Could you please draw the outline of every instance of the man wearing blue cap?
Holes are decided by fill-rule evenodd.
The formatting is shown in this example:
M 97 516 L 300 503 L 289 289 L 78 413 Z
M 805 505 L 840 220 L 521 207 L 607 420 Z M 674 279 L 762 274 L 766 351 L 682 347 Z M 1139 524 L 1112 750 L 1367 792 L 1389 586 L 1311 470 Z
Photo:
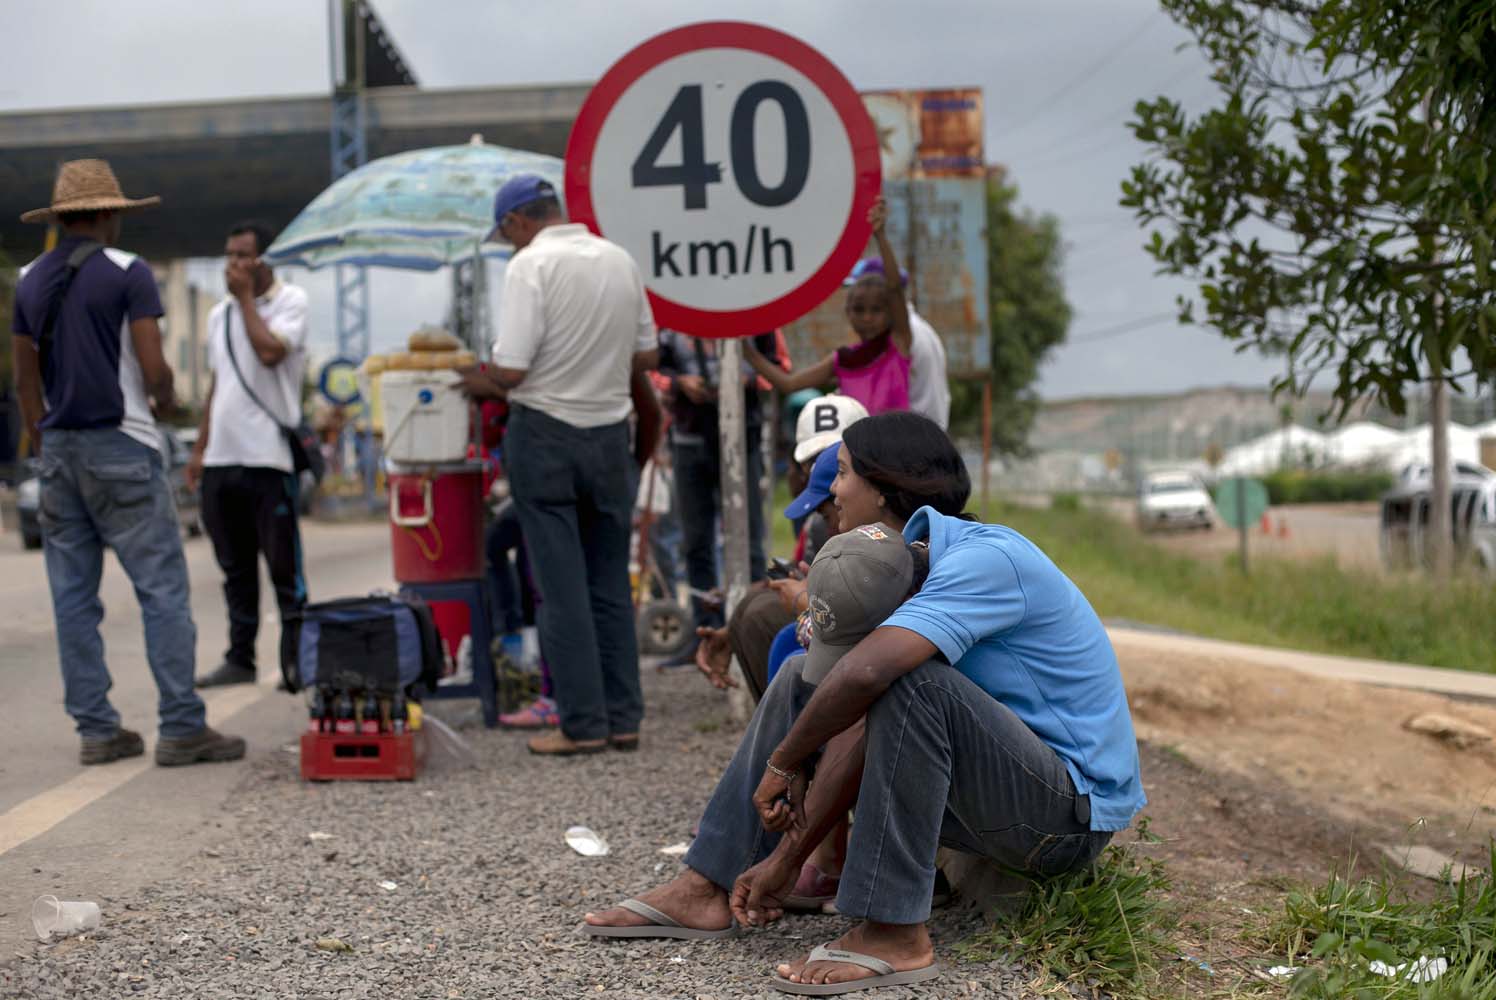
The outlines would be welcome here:
M 656 328 L 638 268 L 625 250 L 566 220 L 553 186 L 538 175 L 524 174 L 508 180 L 495 196 L 495 234 L 516 247 L 505 274 L 490 376 L 511 403 L 506 448 L 512 492 L 542 602 L 539 613 L 541 643 L 551 671 L 562 729 L 531 738 L 528 749 L 537 754 L 562 755 L 636 749 L 643 710 L 628 569 L 633 494 L 628 419 L 633 404 L 631 390 L 658 361 Z

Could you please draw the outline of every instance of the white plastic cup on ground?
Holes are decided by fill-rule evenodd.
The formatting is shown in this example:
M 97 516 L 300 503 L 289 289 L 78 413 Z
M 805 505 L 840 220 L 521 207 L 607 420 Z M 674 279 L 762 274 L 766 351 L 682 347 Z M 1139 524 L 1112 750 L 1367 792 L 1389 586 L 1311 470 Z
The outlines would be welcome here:
M 31 913 L 34 928 L 40 940 L 47 941 L 54 936 L 66 936 L 92 930 L 100 926 L 101 910 L 97 903 L 90 901 L 60 901 L 55 895 L 42 895 L 34 902 Z

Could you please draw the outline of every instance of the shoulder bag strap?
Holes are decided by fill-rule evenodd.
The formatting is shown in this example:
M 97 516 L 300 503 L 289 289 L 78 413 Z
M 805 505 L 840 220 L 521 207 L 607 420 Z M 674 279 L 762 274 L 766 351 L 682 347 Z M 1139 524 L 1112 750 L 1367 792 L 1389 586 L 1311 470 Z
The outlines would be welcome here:
M 237 361 L 232 343 L 231 328 L 231 315 L 234 310 L 234 306 L 231 300 L 226 306 L 224 312 L 224 327 L 225 346 L 232 367 L 241 385 L 251 401 L 267 415 L 283 432 L 290 433 L 295 429 L 286 425 L 280 419 L 255 393 L 248 383 Z
M 68 255 L 67 268 L 61 285 L 49 304 L 37 341 L 37 345 L 41 368 L 45 371 L 47 357 L 50 352 L 55 333 L 55 328 L 64 300 L 73 281 L 85 260 L 95 252 L 103 248 L 103 244 L 97 241 L 89 240 L 81 243 Z

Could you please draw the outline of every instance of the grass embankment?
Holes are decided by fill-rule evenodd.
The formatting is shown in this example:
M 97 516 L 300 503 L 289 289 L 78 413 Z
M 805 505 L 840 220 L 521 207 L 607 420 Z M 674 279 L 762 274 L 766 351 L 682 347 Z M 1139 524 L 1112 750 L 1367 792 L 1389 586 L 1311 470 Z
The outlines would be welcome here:
M 1461 578 L 1439 587 L 1417 577 L 1385 577 L 1342 569 L 1332 561 L 1253 559 L 1249 577 L 1239 573 L 1234 555 L 1215 561 L 1170 552 L 1139 535 L 1132 526 L 1100 512 L 1062 507 L 1042 511 L 998 504 L 989 518 L 1018 530 L 1039 545 L 1080 588 L 1103 618 L 1118 618 L 1167 627 L 1202 636 L 1328 653 L 1496 673 L 1496 587 L 1487 579 Z

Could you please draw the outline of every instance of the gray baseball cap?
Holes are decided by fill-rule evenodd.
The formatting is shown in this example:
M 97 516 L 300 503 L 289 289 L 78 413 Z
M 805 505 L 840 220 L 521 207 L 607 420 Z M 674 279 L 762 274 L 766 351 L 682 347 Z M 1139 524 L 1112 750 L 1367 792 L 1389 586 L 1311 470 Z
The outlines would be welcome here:
M 802 677 L 807 683 L 817 684 L 827 675 L 843 655 L 884 622 L 908 595 L 913 575 L 913 562 L 900 533 L 880 523 L 856 528 L 829 539 L 817 555 L 807 579 L 811 617 L 811 640 Z

